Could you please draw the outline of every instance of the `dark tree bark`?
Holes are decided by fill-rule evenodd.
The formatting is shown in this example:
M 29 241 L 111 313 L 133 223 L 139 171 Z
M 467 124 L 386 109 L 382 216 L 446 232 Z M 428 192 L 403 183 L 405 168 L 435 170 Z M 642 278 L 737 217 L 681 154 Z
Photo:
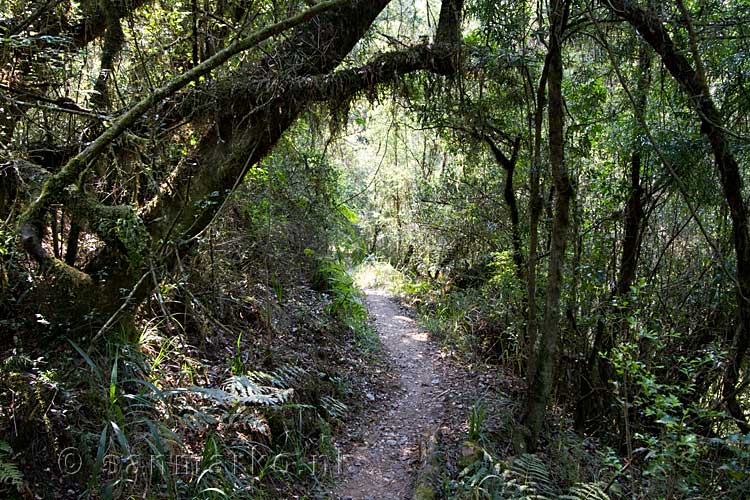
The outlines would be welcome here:
M 603 3 L 635 28 L 639 34 L 659 55 L 663 64 L 687 94 L 700 119 L 702 133 L 707 137 L 713 152 L 725 200 L 729 208 L 737 267 L 736 273 L 737 285 L 736 289 L 739 320 L 733 336 L 731 350 L 724 376 L 723 396 L 729 411 L 743 433 L 750 432 L 750 426 L 737 398 L 737 387 L 740 381 L 740 372 L 750 344 L 750 229 L 748 225 L 748 210 L 742 195 L 744 183 L 721 115 L 714 102 L 702 72 L 694 68 L 682 52 L 675 45 L 661 20 L 652 13 L 645 11 L 629 0 L 612 0 Z M 700 57 L 692 40 L 693 55 L 697 60 L 697 68 L 701 68 Z
M 536 372 L 536 356 L 538 333 L 536 298 L 537 255 L 538 251 L 538 226 L 543 207 L 543 200 L 541 193 L 542 155 L 541 157 L 543 119 L 546 100 L 547 77 L 550 57 L 548 52 L 542 71 L 535 95 L 535 107 L 533 120 L 534 132 L 532 160 L 532 166 L 529 181 L 529 229 L 528 262 L 526 279 L 527 289 L 527 323 L 526 327 L 527 355 L 526 377 L 530 387 Z
M 506 156 L 491 137 L 485 135 L 484 139 L 489 146 L 497 162 L 502 166 L 506 173 L 503 194 L 505 201 L 510 213 L 511 223 L 511 234 L 513 250 L 513 257 L 516 275 L 520 282 L 524 282 L 524 266 L 525 260 L 522 247 L 522 243 L 519 212 L 514 187 L 513 188 L 515 170 L 518 159 L 518 155 L 520 148 L 520 138 L 514 139 L 510 158 Z
M 569 4 L 564 0 L 553 0 L 550 5 L 550 29 L 548 85 L 548 117 L 550 165 L 555 188 L 555 199 L 554 216 L 551 237 L 550 262 L 547 282 L 545 310 L 542 334 L 536 354 L 536 366 L 534 378 L 529 381 L 527 405 L 525 421 L 529 431 L 527 446 L 532 451 L 536 450 L 553 384 L 553 376 L 557 363 L 559 340 L 560 296 L 569 222 L 570 201 L 574 193 L 564 161 L 564 108 L 562 94 L 563 67 L 562 62 L 562 44 Z
M 79 245 L 79 241 L 81 230 L 80 226 L 74 221 L 70 223 L 70 228 L 67 240 L 64 262 L 69 266 L 74 266 L 78 255 Z
M 94 85 L 94 89 L 97 93 L 92 97 L 91 101 L 97 109 L 104 111 L 108 110 L 110 106 L 110 100 L 108 88 L 108 82 L 111 74 L 114 70 L 114 63 L 121 50 L 125 40 L 120 21 L 123 15 L 117 2 L 110 0 L 106 0 L 101 3 L 105 10 L 106 24 L 107 26 L 102 49 L 100 73 Z

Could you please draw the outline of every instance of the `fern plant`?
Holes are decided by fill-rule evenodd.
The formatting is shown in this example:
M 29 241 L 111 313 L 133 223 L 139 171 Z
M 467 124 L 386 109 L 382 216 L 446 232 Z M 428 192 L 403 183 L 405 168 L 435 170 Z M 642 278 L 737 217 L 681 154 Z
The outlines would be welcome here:
M 299 366 L 290 365 L 286 365 L 278 368 L 271 373 L 256 371 L 252 371 L 247 374 L 249 378 L 259 384 L 266 383 L 278 388 L 285 389 L 300 385 L 308 375 L 308 371 Z
M 465 493 L 469 493 L 469 497 L 473 499 L 508 500 L 609 500 L 609 496 L 597 483 L 579 483 L 568 489 L 564 494 L 560 494 L 546 465 L 536 454 L 522 454 L 506 465 L 496 460 L 484 449 L 481 457 L 461 472 L 462 485 Z
M 222 388 L 191 387 L 189 391 L 199 393 L 220 403 L 225 404 L 259 404 L 269 406 L 273 406 L 282 404 L 288 401 L 291 397 L 293 393 L 293 389 L 284 389 L 272 386 L 260 385 L 250 377 L 245 375 L 230 377 L 224 384 Z
M 13 452 L 10 446 L 7 442 L 0 440 L 0 485 L 5 484 L 10 484 L 20 491 L 23 483 L 23 476 L 16 464 L 10 461 Z
M 321 396 L 320 403 L 321 407 L 325 410 L 328 415 L 334 418 L 341 420 L 348 414 L 349 410 L 348 406 L 343 403 L 337 399 L 333 397 L 328 395 Z
M 570 488 L 569 494 L 560 496 L 559 500 L 609 500 L 610 497 L 603 491 L 599 485 L 592 483 L 580 483 Z
M 555 491 L 554 485 L 546 465 L 537 455 L 531 454 L 522 454 L 511 462 L 509 467 L 504 473 L 504 477 L 506 481 L 506 486 L 516 490 L 520 496 L 515 498 L 524 499 L 528 498 L 549 499 L 553 499 Z

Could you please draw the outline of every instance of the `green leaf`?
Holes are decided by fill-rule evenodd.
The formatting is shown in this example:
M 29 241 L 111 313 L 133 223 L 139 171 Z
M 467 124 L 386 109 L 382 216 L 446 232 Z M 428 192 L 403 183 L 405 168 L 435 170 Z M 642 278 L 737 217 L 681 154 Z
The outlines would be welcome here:
M 104 378 L 102 372 L 91 359 L 73 340 L 67 339 L 68 341 L 78 353 L 82 356 L 85 361 L 90 367 L 95 376 L 100 380 Z

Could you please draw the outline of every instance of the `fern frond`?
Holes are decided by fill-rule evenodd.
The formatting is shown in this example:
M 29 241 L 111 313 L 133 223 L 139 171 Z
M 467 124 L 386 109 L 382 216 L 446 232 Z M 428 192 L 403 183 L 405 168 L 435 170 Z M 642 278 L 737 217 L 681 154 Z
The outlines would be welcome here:
M 290 400 L 293 393 L 293 389 L 281 389 L 270 386 L 260 385 L 255 382 L 246 376 L 239 376 L 229 378 L 222 388 L 191 387 L 189 390 L 203 395 L 223 404 L 258 404 L 268 406 L 275 406 L 283 404 Z
M 249 378 L 245 376 L 236 376 L 230 378 L 224 385 L 224 389 L 228 392 L 237 397 L 239 402 L 248 403 L 257 403 L 270 406 L 282 404 L 288 401 L 291 397 L 294 389 L 272 387 L 257 384 Z
M 597 483 L 580 483 L 571 487 L 567 495 L 560 496 L 560 500 L 610 500 L 610 498 L 601 488 Z
M 230 417 L 228 424 L 241 424 L 248 431 L 252 433 L 266 436 L 270 436 L 271 430 L 265 417 L 254 412 L 252 413 L 241 411 Z
M 274 379 L 274 383 L 277 387 L 286 388 L 298 385 L 308 376 L 308 371 L 299 366 L 286 365 L 277 369 L 273 373 Z
M 325 394 L 320 400 L 322 408 L 332 417 L 341 419 L 349 412 L 349 408 L 345 404 L 334 398 Z
M 524 492 L 533 495 L 541 495 L 541 498 L 547 498 L 543 495 L 550 495 L 554 493 L 554 486 L 547 467 L 543 461 L 538 456 L 531 454 L 524 454 L 514 458 L 505 474 L 508 479 L 516 479 L 523 488 Z M 527 490 L 533 488 L 533 492 Z
M 258 384 L 269 384 L 282 389 L 291 388 L 301 383 L 308 375 L 308 371 L 299 366 L 286 365 L 281 367 L 270 373 L 258 371 L 250 371 L 246 376 L 252 381 Z
M 0 440 L 0 484 L 10 484 L 16 487 L 20 491 L 23 481 L 23 475 L 18 468 L 16 464 L 8 461 L 8 456 L 12 454 L 12 450 L 10 446 L 7 442 Z
M 0 460 L 0 484 L 6 483 L 14 485 L 17 489 L 21 488 L 23 479 L 23 475 L 15 464 L 7 462 Z

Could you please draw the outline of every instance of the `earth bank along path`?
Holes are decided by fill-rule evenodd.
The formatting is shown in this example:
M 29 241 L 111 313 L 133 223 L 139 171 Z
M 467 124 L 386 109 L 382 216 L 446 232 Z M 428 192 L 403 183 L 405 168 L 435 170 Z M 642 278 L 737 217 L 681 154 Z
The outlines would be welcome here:
M 382 374 L 392 379 L 391 389 L 380 398 L 368 393 L 367 398 L 371 403 L 361 422 L 353 422 L 346 435 L 350 441 L 338 444 L 343 453 L 335 488 L 331 495 L 333 499 L 382 500 L 411 498 L 417 471 L 425 456 L 429 437 L 439 430 L 444 437 L 446 449 L 455 448 L 466 432 L 468 415 L 472 404 L 479 400 L 487 402 L 496 410 L 509 412 L 508 401 L 500 397 L 500 386 L 505 382 L 500 375 L 484 368 L 469 370 L 452 361 L 430 341 L 426 332 L 398 306 L 384 290 L 366 290 L 368 308 L 380 336 L 385 356 L 390 363 L 392 373 Z M 447 454 L 447 467 L 452 467 L 450 450 Z

